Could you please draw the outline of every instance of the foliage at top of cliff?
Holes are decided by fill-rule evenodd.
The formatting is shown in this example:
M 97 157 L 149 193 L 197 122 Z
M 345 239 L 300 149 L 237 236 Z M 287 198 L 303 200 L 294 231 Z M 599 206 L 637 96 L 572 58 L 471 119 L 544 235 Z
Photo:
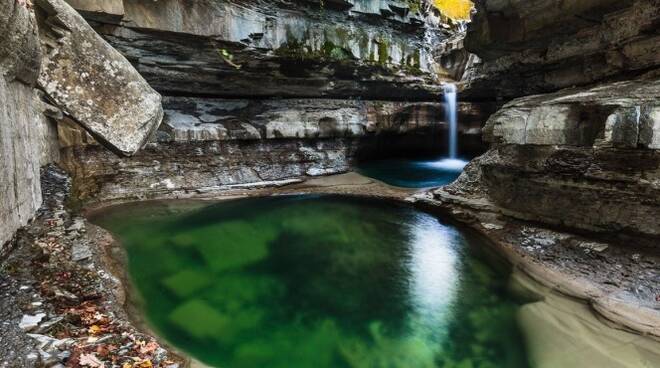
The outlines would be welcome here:
M 471 11 L 474 7 L 473 1 L 468 0 L 432 0 L 433 6 L 437 8 L 443 15 L 455 21 L 466 20 L 470 20 Z

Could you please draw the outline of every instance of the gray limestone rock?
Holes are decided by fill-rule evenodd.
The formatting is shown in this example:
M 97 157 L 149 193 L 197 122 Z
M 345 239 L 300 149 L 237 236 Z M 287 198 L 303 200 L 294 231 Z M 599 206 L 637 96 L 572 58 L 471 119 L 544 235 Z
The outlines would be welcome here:
M 40 99 L 33 87 L 39 73 L 41 52 L 34 15 L 25 3 L 12 0 L 1 0 L 0 6 L 3 10 L 0 15 L 0 256 L 6 252 L 5 246 L 18 228 L 27 224 L 41 204 L 41 191 L 39 179 L 39 166 L 57 158 L 58 147 L 53 126 L 42 113 L 46 105 Z
M 582 0 L 578 1 L 542 0 L 516 1 L 480 0 L 475 18 L 469 26 L 464 47 L 470 52 L 479 56 L 480 60 L 469 66 L 464 78 L 464 96 L 486 98 L 501 96 L 507 99 L 537 93 L 545 93 L 574 86 L 590 85 L 614 78 L 627 79 L 660 66 L 660 35 L 657 30 L 660 19 L 660 2 L 653 0 L 621 1 L 613 0 Z
M 39 28 L 45 53 L 38 82 L 51 99 L 77 122 L 82 125 L 101 142 L 116 152 L 123 155 L 131 155 L 141 148 L 160 123 L 162 116 L 161 97 L 144 80 L 123 56 L 104 41 L 73 8 L 61 0 L 38 0 L 36 4 L 44 15 L 39 21 Z
M 652 78 L 604 84 L 586 90 L 576 89 L 563 90 L 556 93 L 519 98 L 511 101 L 489 119 L 484 129 L 484 137 L 488 142 L 510 144 L 533 145 L 610 146 L 633 148 L 639 147 L 657 148 L 659 137 L 658 129 L 660 112 L 660 79 Z

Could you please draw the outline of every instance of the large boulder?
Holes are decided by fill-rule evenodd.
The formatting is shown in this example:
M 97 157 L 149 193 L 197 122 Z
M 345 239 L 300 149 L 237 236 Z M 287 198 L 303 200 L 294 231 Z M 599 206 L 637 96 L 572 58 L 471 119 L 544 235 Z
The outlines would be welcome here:
M 123 56 L 102 39 L 72 7 L 62 0 L 39 0 L 35 2 L 39 9 L 39 30 L 45 50 L 38 82 L 41 88 L 69 115 L 109 148 L 121 155 L 132 155 L 143 146 L 151 134 L 160 124 L 163 114 L 160 95 L 156 93 Z

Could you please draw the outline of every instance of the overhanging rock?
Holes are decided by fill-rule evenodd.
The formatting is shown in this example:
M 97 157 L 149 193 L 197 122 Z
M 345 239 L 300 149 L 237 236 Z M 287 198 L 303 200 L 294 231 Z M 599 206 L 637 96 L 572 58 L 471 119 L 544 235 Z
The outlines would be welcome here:
M 160 95 L 154 91 L 125 58 L 101 38 L 72 7 L 62 0 L 36 0 L 40 35 L 45 52 L 42 62 L 42 69 L 38 82 L 41 88 L 68 114 L 111 150 L 122 155 L 132 155 L 144 145 L 150 135 L 160 124 L 163 114 Z

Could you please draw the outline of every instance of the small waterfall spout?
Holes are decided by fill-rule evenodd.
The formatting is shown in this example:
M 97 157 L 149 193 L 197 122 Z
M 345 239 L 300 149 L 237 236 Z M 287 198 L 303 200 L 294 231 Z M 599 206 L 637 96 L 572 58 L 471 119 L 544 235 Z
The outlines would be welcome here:
M 446 120 L 449 126 L 448 143 L 448 158 L 443 159 L 431 163 L 432 167 L 449 172 L 461 172 L 467 163 L 468 162 L 458 158 L 458 137 L 457 104 L 457 87 L 453 84 L 445 84 L 443 88 L 444 90 L 444 99 L 446 106 Z
M 450 159 L 457 159 L 457 134 L 458 136 L 457 127 L 457 92 L 455 84 L 446 84 L 444 87 L 444 99 L 447 107 L 446 110 L 446 120 L 449 126 L 448 143 L 449 150 L 448 153 Z

